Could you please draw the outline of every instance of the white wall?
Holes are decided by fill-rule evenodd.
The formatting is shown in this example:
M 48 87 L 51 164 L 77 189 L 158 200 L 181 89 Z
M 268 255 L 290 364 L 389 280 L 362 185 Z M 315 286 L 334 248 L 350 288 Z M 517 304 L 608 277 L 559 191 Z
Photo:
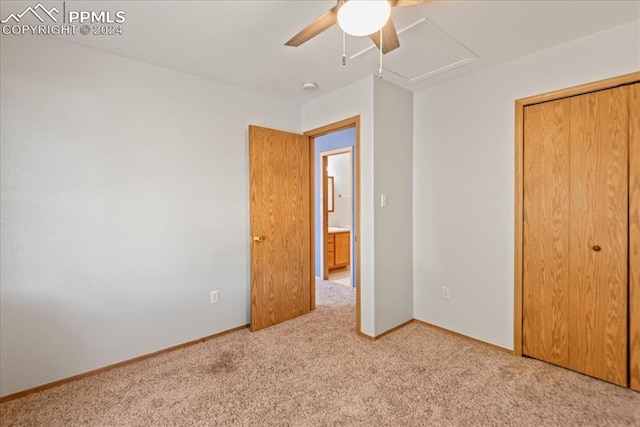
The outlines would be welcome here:
M 418 319 L 509 349 L 513 349 L 514 258 L 514 100 L 521 98 L 640 70 L 640 22 L 636 21 L 485 70 L 420 92 L 415 95 L 414 126 L 414 316 Z M 451 300 L 441 299 L 441 286 L 450 287 Z
M 360 289 L 361 295 L 361 331 L 365 334 L 375 336 L 374 313 L 374 260 L 373 185 L 373 75 L 310 102 L 302 106 L 302 129 L 306 131 L 339 121 L 354 116 L 360 115 L 360 189 L 361 195 L 360 234 L 361 251 L 359 263 L 361 275 Z
M 413 264 L 412 181 L 413 176 L 412 161 L 413 137 L 413 93 L 383 80 L 374 79 L 374 174 L 375 260 L 375 333 L 380 334 L 413 318 Z M 380 194 L 386 194 L 387 206 L 381 207 Z
M 1 37 L 1 171 L 2 189 L 0 394 L 5 395 L 242 325 L 249 322 L 248 170 L 247 127 L 249 123 L 291 131 L 300 131 L 300 106 L 187 75 L 47 38 L 45 37 Z M 219 289 L 220 304 L 209 304 L 209 291 Z
M 350 228 L 352 223 L 351 202 L 351 153 L 343 153 L 341 154 L 331 155 L 327 157 L 328 162 L 327 167 L 328 175 L 334 177 L 334 211 L 329 213 L 329 227 L 346 227 Z

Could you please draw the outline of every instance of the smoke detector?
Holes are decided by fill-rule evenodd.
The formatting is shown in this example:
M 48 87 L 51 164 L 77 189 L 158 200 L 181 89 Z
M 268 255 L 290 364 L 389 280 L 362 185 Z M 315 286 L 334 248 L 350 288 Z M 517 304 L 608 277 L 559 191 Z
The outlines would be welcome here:
M 305 91 L 313 91 L 318 89 L 318 85 L 316 83 L 312 82 L 307 82 L 302 85 L 302 86 Z

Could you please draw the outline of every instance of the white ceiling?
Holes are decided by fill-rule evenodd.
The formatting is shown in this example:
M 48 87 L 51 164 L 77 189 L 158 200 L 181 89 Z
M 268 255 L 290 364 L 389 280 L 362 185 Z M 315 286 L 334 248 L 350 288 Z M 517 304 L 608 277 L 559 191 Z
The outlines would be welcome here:
M 79 34 L 63 37 L 67 41 L 269 95 L 294 99 L 304 102 L 351 83 L 377 71 L 377 50 L 362 54 L 342 65 L 342 32 L 335 26 L 298 48 L 286 47 L 284 43 L 307 24 L 334 5 L 335 0 L 227 1 L 67 1 L 66 10 L 124 10 L 127 18 L 122 36 L 83 36 Z M 399 32 L 423 19 L 417 27 L 400 35 L 401 47 L 385 56 L 386 66 L 385 77 L 412 90 L 418 90 L 478 70 L 625 23 L 640 19 L 640 1 L 521 1 L 513 0 L 491 1 L 477 0 L 457 1 L 442 0 L 420 5 L 393 9 L 392 16 Z M 368 39 L 347 36 L 347 54 L 350 58 L 372 45 Z M 37 2 L 1 0 L 0 12 L 3 18 Z M 300 85 L 307 81 L 317 82 L 320 89 L 314 92 L 304 92 Z M 46 5 L 62 4 L 62 1 L 42 1 Z

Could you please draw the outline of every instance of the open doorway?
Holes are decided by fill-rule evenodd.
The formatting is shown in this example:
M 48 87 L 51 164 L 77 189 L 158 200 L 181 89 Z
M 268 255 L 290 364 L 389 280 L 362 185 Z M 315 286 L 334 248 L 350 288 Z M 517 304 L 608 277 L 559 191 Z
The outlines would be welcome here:
M 314 142 L 315 186 L 315 231 L 316 277 L 352 287 L 357 287 L 357 279 L 354 274 L 357 270 L 357 257 L 355 253 L 356 234 L 354 231 L 357 224 L 355 200 L 356 200 L 354 151 L 356 146 L 356 127 L 351 127 L 337 130 L 315 138 Z
M 322 229 L 321 238 L 319 243 L 322 255 L 320 271 L 315 271 L 317 276 L 329 281 L 352 287 L 356 286 L 353 273 L 354 255 L 353 257 L 354 239 L 353 229 L 355 208 L 353 194 L 353 146 L 321 152 L 322 174 L 321 178 L 322 192 L 316 200 L 316 205 L 320 206 L 322 214 L 318 224 Z M 321 137 L 317 141 L 321 149 L 327 145 L 339 143 L 350 144 L 354 141 L 353 128 L 326 135 L 326 142 Z
M 359 259 L 360 255 L 359 234 L 360 197 L 359 196 L 359 117 L 357 116 L 319 128 L 304 133 L 311 138 L 313 161 L 313 236 L 312 243 L 314 255 L 313 260 L 313 270 L 317 279 L 334 281 L 340 284 L 355 289 L 356 332 L 361 333 L 360 326 L 360 276 Z

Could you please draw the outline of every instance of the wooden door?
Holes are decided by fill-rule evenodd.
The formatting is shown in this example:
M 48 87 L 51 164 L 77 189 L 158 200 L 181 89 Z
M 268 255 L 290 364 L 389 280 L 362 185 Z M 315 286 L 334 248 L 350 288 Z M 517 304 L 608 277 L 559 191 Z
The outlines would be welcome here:
M 312 308 L 313 283 L 314 279 L 311 267 L 311 228 L 310 145 L 308 136 L 294 134 L 250 125 L 249 129 L 250 187 L 251 277 L 251 330 L 255 331 L 293 318 L 308 313 Z
M 627 356 L 628 224 L 628 87 L 621 87 L 569 98 L 571 111 L 570 164 L 571 189 L 570 202 L 570 242 L 569 246 L 571 287 L 569 298 L 569 317 L 571 321 L 569 339 L 570 368 L 620 385 L 627 385 Z
M 629 299 L 630 307 L 629 311 L 630 315 L 629 325 L 630 349 L 630 387 L 640 392 L 640 83 L 629 86 L 629 133 L 630 137 L 629 144 L 629 161 L 630 184 L 629 201 L 630 205 L 629 212 L 629 223 L 630 227 L 629 234 L 629 248 L 630 284 Z
M 523 288 L 523 354 L 566 367 L 569 360 L 568 344 L 569 324 L 568 302 L 570 289 L 569 264 L 569 170 L 570 104 L 565 99 L 525 107 L 524 113 L 525 150 L 524 155 Z
M 628 187 L 627 88 L 623 87 L 525 107 L 524 120 L 523 335 L 523 354 L 544 360 L 624 386 L 627 379 L 627 279 Z

